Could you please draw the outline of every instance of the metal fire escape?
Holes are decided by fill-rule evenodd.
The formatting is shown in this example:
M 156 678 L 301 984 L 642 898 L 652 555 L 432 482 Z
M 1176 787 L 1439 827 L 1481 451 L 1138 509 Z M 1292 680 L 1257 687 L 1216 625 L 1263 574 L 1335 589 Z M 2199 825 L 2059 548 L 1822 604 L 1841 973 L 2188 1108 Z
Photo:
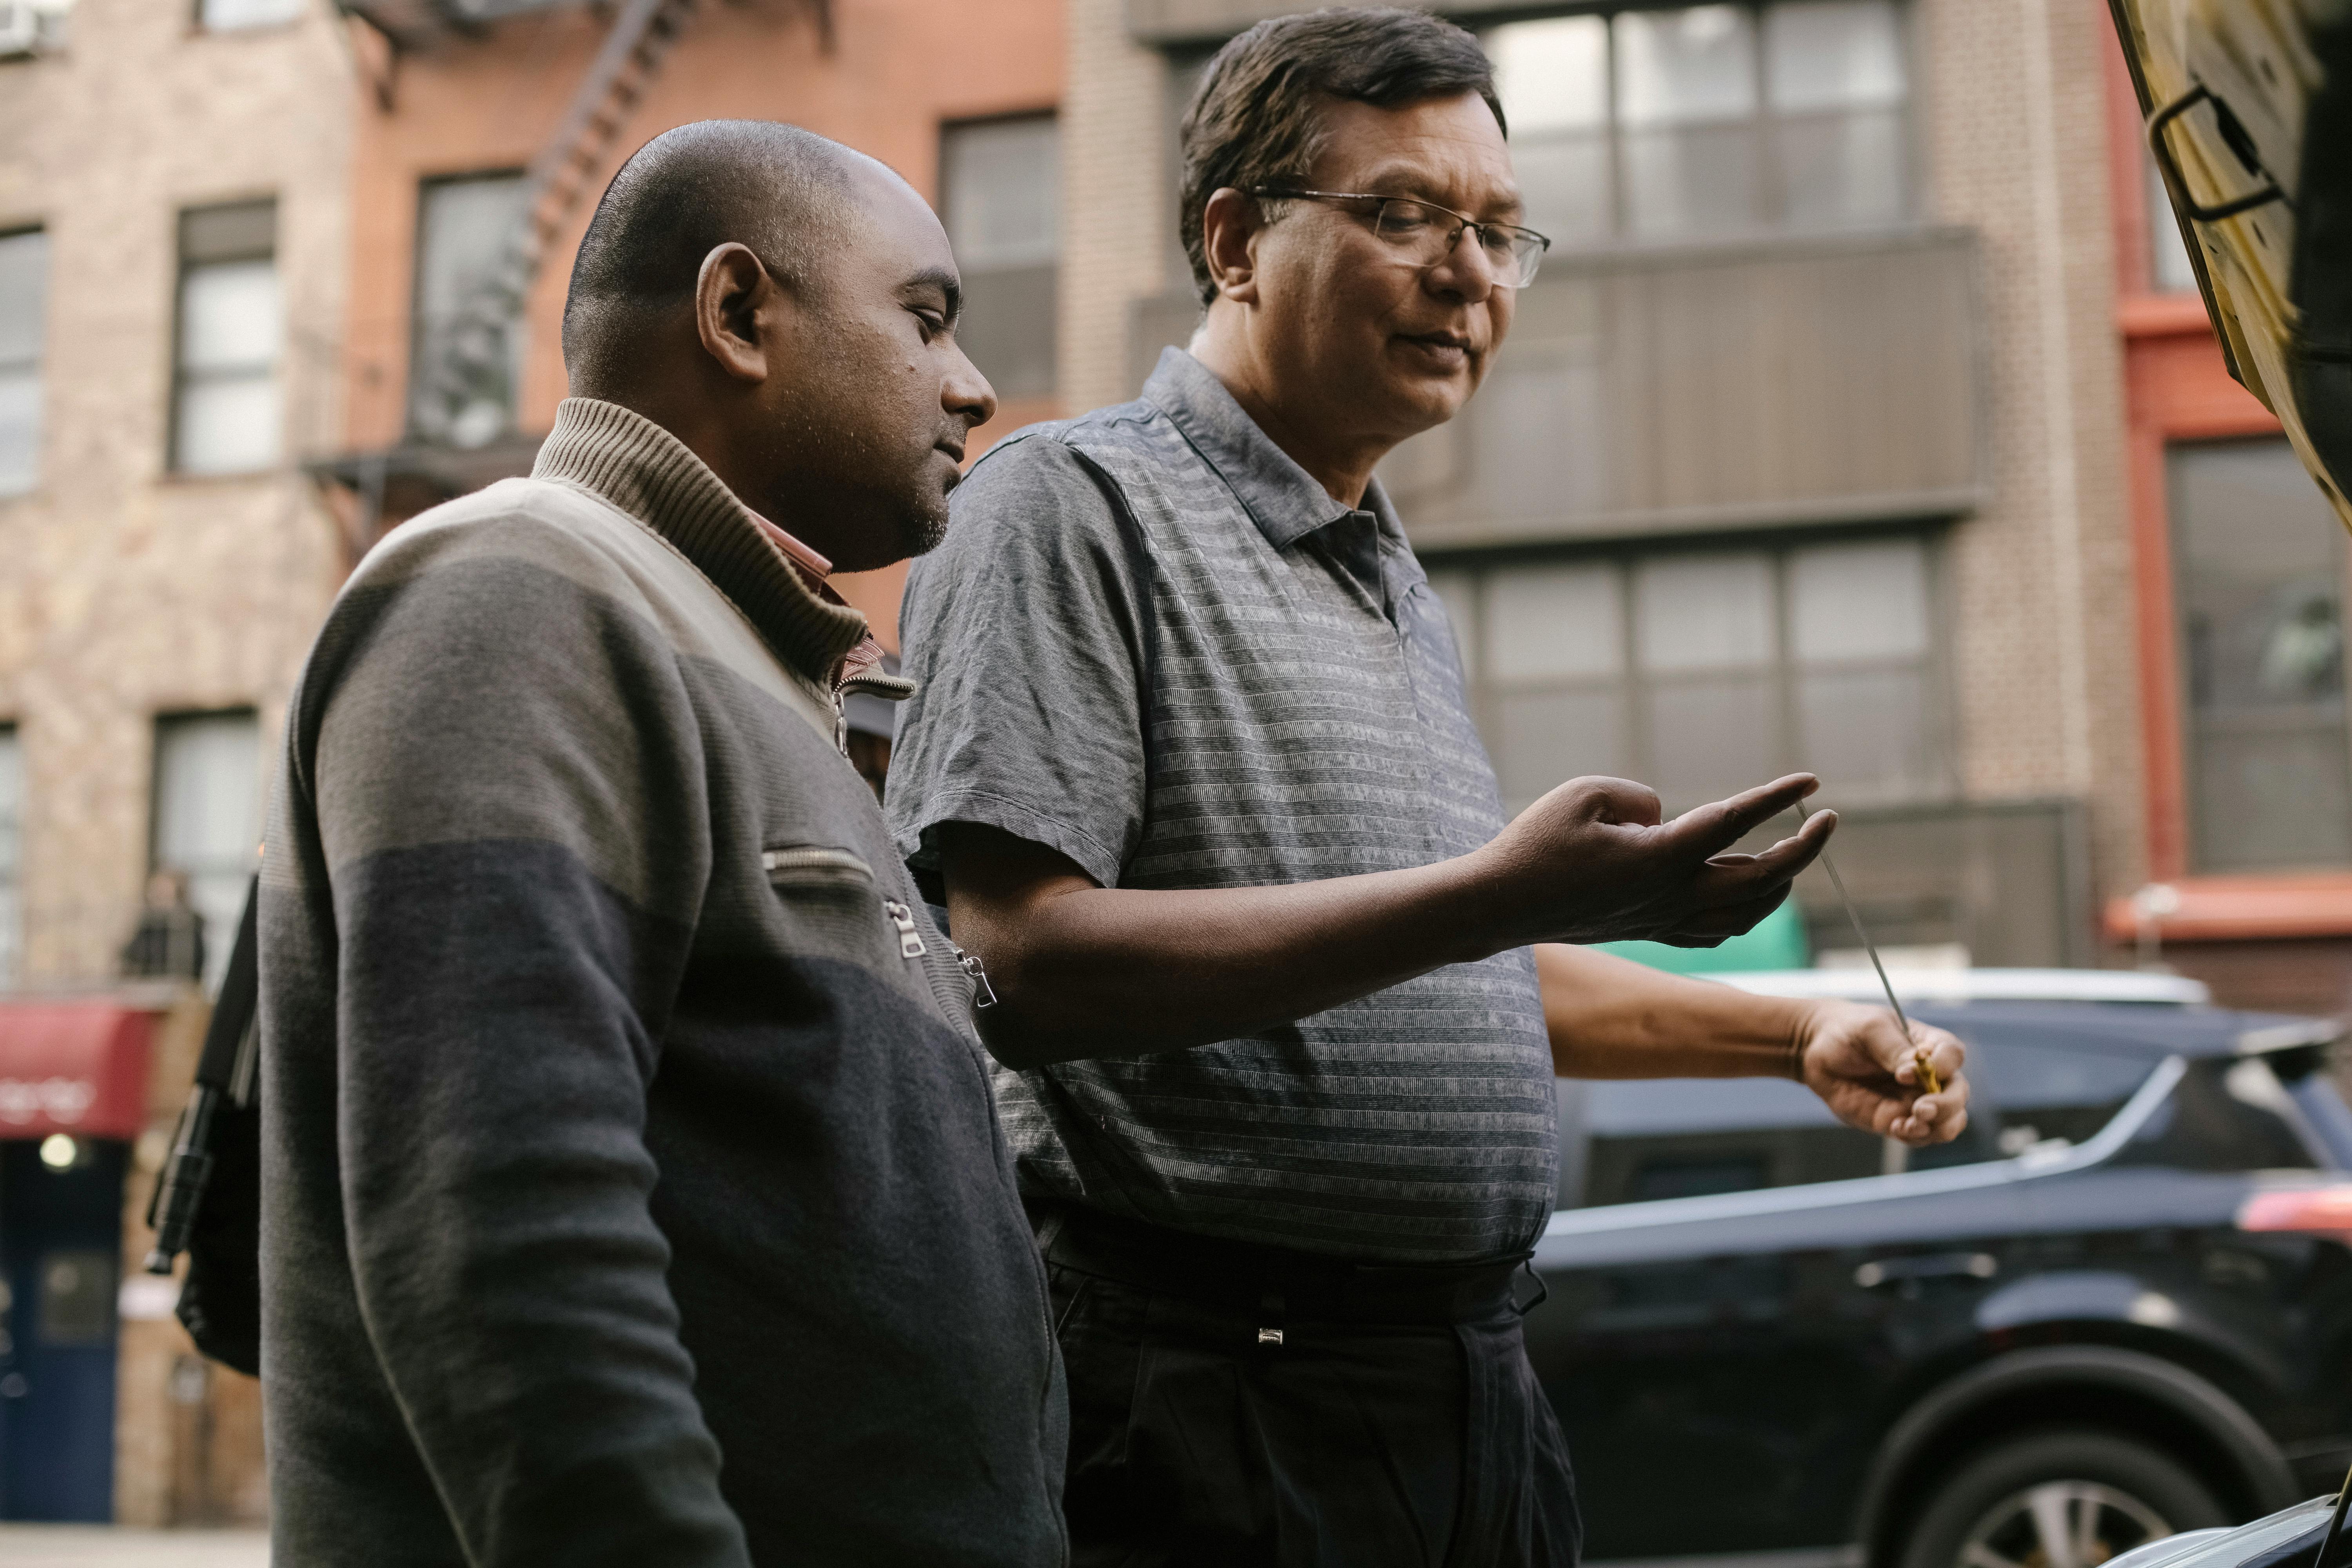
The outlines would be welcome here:
M 411 366 L 411 439 L 391 451 L 355 455 L 325 465 L 321 475 L 350 486 L 361 498 L 360 536 L 352 540 L 355 555 L 383 531 L 388 500 L 396 516 L 525 467 L 534 442 L 517 439 L 511 429 L 509 395 L 515 333 L 551 245 L 610 174 L 606 163 L 621 133 L 702 0 L 624 0 L 557 129 L 527 168 L 518 217 L 501 243 L 497 262 L 459 303 L 436 354 Z M 398 61 L 403 55 L 464 45 L 505 18 L 553 8 L 549 0 L 338 0 L 343 12 L 365 23 L 383 38 L 389 65 L 377 85 L 380 101 L 389 110 Z M 809 15 L 828 54 L 833 43 L 831 0 L 782 0 L 787 8 Z

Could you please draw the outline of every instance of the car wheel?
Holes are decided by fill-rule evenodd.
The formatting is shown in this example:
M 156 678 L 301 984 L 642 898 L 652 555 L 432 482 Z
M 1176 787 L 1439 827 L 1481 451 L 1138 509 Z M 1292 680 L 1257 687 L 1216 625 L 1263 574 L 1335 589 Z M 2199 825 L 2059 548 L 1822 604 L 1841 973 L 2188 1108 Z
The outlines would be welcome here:
M 1932 1495 L 1903 1546 L 1900 1568 L 2094 1568 L 2147 1542 L 2177 1532 L 2231 1522 L 2208 1487 L 2167 1453 L 2140 1442 L 2094 1429 L 2061 1429 L 2031 1434 L 1981 1452 L 1959 1466 Z

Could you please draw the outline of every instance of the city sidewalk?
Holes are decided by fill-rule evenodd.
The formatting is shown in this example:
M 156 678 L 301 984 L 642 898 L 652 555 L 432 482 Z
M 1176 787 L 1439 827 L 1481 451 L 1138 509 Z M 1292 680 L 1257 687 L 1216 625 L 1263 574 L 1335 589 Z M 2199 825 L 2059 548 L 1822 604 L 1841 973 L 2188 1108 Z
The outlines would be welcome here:
M 0 1524 L 0 1563 L 10 1568 L 268 1568 L 269 1555 L 266 1531 L 199 1530 L 152 1531 L 98 1526 Z

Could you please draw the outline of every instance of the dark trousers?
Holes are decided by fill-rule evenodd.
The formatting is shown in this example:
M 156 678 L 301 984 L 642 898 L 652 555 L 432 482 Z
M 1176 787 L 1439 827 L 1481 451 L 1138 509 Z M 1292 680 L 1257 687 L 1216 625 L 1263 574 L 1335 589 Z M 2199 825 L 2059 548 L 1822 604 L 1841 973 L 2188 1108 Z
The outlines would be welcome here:
M 1040 1225 L 1070 1394 L 1069 1468 L 1064 1499 L 1076 1568 L 1575 1568 L 1582 1534 L 1565 1441 L 1529 1364 L 1509 1290 L 1474 1292 L 1438 1321 L 1337 1321 L 1296 1308 L 1301 1293 L 1201 1273 L 1221 1258 L 1193 1255 L 1174 1268 L 1123 1269 L 1099 1247 L 1074 1247 L 1053 1222 Z

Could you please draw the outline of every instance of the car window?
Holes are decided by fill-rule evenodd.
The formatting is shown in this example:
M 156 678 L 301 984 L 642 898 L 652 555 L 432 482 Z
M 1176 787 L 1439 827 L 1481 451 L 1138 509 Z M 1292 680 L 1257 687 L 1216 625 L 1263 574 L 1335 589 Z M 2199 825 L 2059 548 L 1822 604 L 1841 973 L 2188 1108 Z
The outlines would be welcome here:
M 2140 1087 L 2162 1058 L 2158 1053 L 2109 1047 L 2041 1035 L 1979 1036 L 1969 1040 L 1971 1075 L 1976 1092 L 1976 1116 L 1987 1135 L 1976 1159 L 2011 1157 L 2034 1147 L 2079 1144 L 2096 1135 Z
M 2207 1059 L 2192 1062 L 2179 1086 L 2119 1153 L 2115 1163 L 2219 1171 L 2313 1168 L 2317 1163 L 2303 1131 L 2304 1115 L 2266 1062 L 2255 1058 Z
M 2063 1147 L 2095 1137 L 2154 1069 L 2161 1054 L 2048 1030 L 1995 1029 L 1955 1016 L 1937 1018 L 1969 1040 L 1974 1096 L 1969 1128 L 1950 1143 L 1890 1156 L 1882 1140 L 1840 1124 L 1818 1098 L 1794 1082 L 1770 1079 L 1563 1082 L 1561 1207 L 1576 1207 L 1781 1187 L 1880 1174 L 1894 1169 L 1929 1170 L 2008 1158 L 2034 1147 Z
M 1787 1186 L 1880 1173 L 1884 1160 L 1882 1141 L 1840 1124 L 1818 1098 L 1794 1082 L 1771 1078 L 1589 1082 L 1570 1087 L 1580 1105 L 1573 1117 L 1585 1137 L 1579 1148 L 1572 1127 L 1564 1127 L 1561 1206 L 1590 1206 Z

